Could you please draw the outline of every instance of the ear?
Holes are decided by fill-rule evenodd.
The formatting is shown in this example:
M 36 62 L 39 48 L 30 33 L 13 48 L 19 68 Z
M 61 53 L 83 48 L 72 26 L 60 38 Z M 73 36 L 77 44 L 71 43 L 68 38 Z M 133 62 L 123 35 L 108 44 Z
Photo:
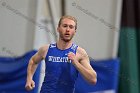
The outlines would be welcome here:
M 59 32 L 59 27 L 57 27 L 57 32 Z

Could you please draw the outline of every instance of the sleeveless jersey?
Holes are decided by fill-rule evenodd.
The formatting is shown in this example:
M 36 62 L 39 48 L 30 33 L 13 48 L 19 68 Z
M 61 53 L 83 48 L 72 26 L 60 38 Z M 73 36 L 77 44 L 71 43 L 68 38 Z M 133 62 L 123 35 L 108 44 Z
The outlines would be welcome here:
M 47 55 L 46 54 L 45 62 L 46 66 L 45 73 L 44 81 L 42 85 L 41 92 L 42 93 L 74 93 L 75 82 L 77 78 L 78 74 L 78 72 L 71 62 L 71 60 L 68 60 L 67 54 L 70 52 L 74 52 L 72 53 L 76 54 L 76 51 L 78 46 L 75 44 L 71 44 L 73 45 L 69 48 L 64 50 L 58 49 L 56 43 L 54 44 L 50 44 Z

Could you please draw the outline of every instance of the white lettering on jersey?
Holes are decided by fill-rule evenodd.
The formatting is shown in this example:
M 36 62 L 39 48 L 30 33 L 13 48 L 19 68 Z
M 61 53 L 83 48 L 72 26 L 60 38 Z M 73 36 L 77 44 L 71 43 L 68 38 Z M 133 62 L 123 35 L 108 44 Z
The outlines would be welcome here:
M 71 63 L 71 60 L 68 59 L 68 57 L 58 57 L 52 56 L 48 56 L 48 61 L 51 62 L 67 62 Z

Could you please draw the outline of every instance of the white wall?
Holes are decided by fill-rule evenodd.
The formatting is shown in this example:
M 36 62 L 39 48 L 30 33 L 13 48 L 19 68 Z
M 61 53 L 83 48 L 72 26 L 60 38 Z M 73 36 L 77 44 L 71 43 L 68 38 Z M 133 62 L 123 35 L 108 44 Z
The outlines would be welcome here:
M 118 32 L 120 17 L 121 4 L 121 0 L 67 0 L 66 6 L 67 14 L 75 16 L 78 20 L 78 26 L 77 33 L 74 39 L 75 42 L 82 47 L 86 49 L 86 50 L 89 55 L 90 56 L 95 59 L 105 59 L 114 58 L 117 56 L 118 42 Z
M 33 49 L 33 42 L 34 36 L 35 22 L 34 22 L 36 19 L 36 0 L 0 0 L 0 56 L 18 56 L 23 54 L 28 51 Z
M 77 33 L 74 39 L 75 42 L 79 45 L 86 49 L 88 54 L 95 59 L 106 59 L 116 57 L 117 54 L 118 32 L 121 8 L 121 0 L 113 0 L 115 1 L 109 0 L 102 1 L 98 0 L 67 0 L 66 5 L 67 14 L 69 14 L 75 16 L 78 20 L 78 28 Z M 0 0 L 0 29 L 1 27 L 0 34 L 0 55 L 7 56 L 11 56 L 11 54 L 20 55 L 21 55 L 28 51 L 33 49 L 33 46 L 35 42 L 34 39 L 34 35 L 38 34 L 34 33 L 36 29 L 39 25 L 35 23 L 36 19 L 36 17 L 39 14 L 37 10 L 38 2 L 40 0 Z M 59 18 L 61 13 L 60 6 L 61 8 L 60 0 L 56 2 L 55 2 L 58 19 Z M 50 19 L 50 15 L 46 13 L 49 12 L 46 6 L 46 11 L 45 9 L 43 13 L 45 19 Z M 44 38 L 46 34 L 50 36 L 47 32 L 43 32 Z M 11 53 L 5 52 L 9 50 Z M 52 40 L 51 39 L 47 42 L 51 42 Z M 38 44 L 39 48 L 40 44 Z

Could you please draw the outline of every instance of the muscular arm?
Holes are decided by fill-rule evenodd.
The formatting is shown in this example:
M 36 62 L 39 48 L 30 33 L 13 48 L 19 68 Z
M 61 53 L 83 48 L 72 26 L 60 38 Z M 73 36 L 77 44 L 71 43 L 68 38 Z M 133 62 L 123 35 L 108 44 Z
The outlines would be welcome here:
M 41 47 L 35 55 L 33 55 L 29 61 L 28 67 L 27 70 L 27 79 L 25 87 L 27 90 L 30 90 L 34 88 L 35 86 L 35 84 L 33 80 L 32 79 L 37 67 L 39 62 L 41 62 L 41 59 L 42 61 L 45 57 L 48 47 L 49 46 L 45 46 Z
M 40 55 L 40 51 L 39 51 L 34 55 L 33 55 L 29 61 L 28 67 L 27 70 L 27 77 L 28 79 L 32 79 L 32 78 L 37 67 L 39 62 L 44 58 Z
M 79 48 L 77 52 L 77 54 L 79 58 L 77 59 L 75 55 L 74 54 L 70 54 L 68 55 L 69 59 L 71 59 L 73 64 L 84 78 L 84 79 L 90 83 L 95 84 L 96 84 L 97 80 L 97 76 L 96 73 L 92 67 L 91 67 L 88 56 L 84 49 L 80 48 Z

